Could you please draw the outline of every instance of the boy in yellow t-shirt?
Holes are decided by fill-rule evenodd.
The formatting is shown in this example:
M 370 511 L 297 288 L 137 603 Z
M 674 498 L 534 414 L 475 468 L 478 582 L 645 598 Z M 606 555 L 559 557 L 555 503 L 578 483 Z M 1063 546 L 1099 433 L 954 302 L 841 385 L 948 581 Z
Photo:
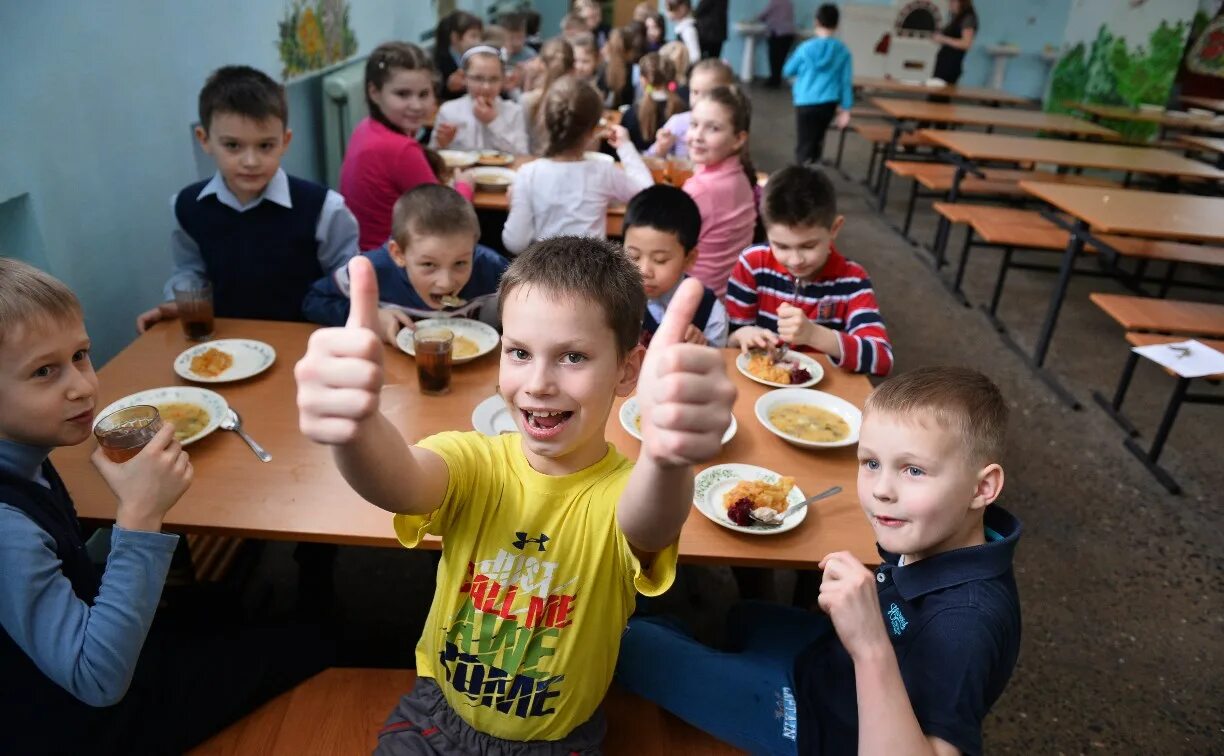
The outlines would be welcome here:
M 521 433 L 489 438 L 474 432 L 438 434 L 410 447 L 378 410 L 383 348 L 376 335 L 378 289 L 368 261 L 359 257 L 350 264 L 351 315 L 345 327 L 317 331 L 296 370 L 301 429 L 309 438 L 333 445 L 336 463 L 350 485 L 367 500 L 393 513 L 400 542 L 412 548 L 429 532 L 445 539 L 434 599 L 417 651 L 418 682 L 389 718 L 380 736 L 378 753 L 541 753 L 597 751 L 605 728 L 597 709 L 614 672 L 619 641 L 638 594 L 655 595 L 667 590 L 674 576 L 677 537 L 690 509 L 693 465 L 717 454 L 735 394 L 717 350 L 682 342 L 703 291 L 695 281 L 681 285 L 647 351 L 638 344 L 646 298 L 638 269 L 617 246 L 591 238 L 557 237 L 537 243 L 513 262 L 500 281 L 500 301 L 503 329 L 499 389 Z M 603 433 L 614 399 L 635 390 L 642 407 L 643 446 L 635 466 L 608 444 Z

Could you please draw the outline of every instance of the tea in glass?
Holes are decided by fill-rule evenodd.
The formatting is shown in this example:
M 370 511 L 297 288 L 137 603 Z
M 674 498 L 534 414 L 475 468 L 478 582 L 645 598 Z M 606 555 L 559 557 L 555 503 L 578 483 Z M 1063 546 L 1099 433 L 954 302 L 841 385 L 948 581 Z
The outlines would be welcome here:
M 207 281 L 199 283 L 188 283 L 174 285 L 174 295 L 183 329 L 187 339 L 195 341 L 204 341 L 212 338 L 214 331 L 214 319 L 213 296 L 211 284 Z
M 453 340 L 453 332 L 443 329 L 419 329 L 414 332 L 413 336 L 419 384 L 421 392 L 428 395 L 442 395 L 449 392 L 452 368 Z
M 162 427 L 162 420 L 155 406 L 147 405 L 135 405 L 111 413 L 100 420 L 94 428 L 94 434 L 105 455 L 112 461 L 118 463 L 126 462 L 138 454 Z

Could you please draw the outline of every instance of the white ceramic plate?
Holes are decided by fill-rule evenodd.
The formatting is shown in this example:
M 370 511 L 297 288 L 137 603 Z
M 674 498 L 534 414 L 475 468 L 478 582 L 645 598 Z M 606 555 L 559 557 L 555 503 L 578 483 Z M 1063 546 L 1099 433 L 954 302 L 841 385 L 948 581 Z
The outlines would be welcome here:
M 643 439 L 637 424 L 640 414 L 640 410 L 636 396 L 630 396 L 622 405 L 619 412 L 619 419 L 622 426 L 631 436 L 640 441 Z M 731 422 L 723 436 L 721 442 L 724 446 L 734 437 L 737 431 L 737 422 L 733 415 Z
M 209 413 L 209 422 L 202 431 L 181 441 L 184 447 L 208 435 L 218 428 L 220 421 L 229 408 L 225 398 L 213 391 L 199 387 L 187 386 L 175 386 L 152 389 L 132 394 L 115 401 L 96 414 L 95 425 L 101 419 L 115 411 L 137 405 L 159 405 L 182 402 L 194 404 L 202 407 Z
M 441 156 L 448 167 L 455 168 L 465 168 L 474 165 L 477 161 L 477 155 L 471 152 L 444 149 L 437 152 Z
M 796 362 L 810 373 L 811 377 L 808 381 L 797 384 L 785 384 L 768 381 L 758 377 L 749 372 L 747 368 L 750 358 L 749 353 L 741 353 L 736 360 L 736 367 L 743 375 L 756 382 L 769 386 L 783 388 L 802 388 L 816 385 L 823 378 L 824 370 L 820 363 L 812 357 L 794 350 L 789 350 L 784 361 Z
M 605 153 L 592 151 L 585 151 L 583 155 L 584 160 L 593 160 L 609 162 L 615 162 L 615 158 Z
M 476 359 L 494 350 L 500 342 L 500 336 L 492 326 L 477 320 L 461 318 L 433 318 L 416 321 L 415 328 L 443 328 L 451 331 L 457 336 L 463 336 L 475 342 L 479 350 L 476 355 L 460 359 L 454 359 L 452 364 L 463 364 Z M 396 344 L 404 352 L 415 357 L 415 349 L 412 336 L 412 329 L 404 328 L 397 333 Z
M 694 504 L 701 513 L 716 523 L 731 530 L 756 535 L 771 535 L 795 529 L 807 516 L 808 507 L 788 517 L 778 528 L 755 524 L 743 527 L 731 521 L 727 516 L 722 497 L 741 480 L 759 480 L 769 483 L 776 483 L 782 476 L 768 469 L 746 464 L 731 463 L 713 466 L 702 471 L 696 477 L 694 483 Z M 788 506 L 794 506 L 806 498 L 799 487 L 795 485 L 787 495 Z
M 783 439 L 797 446 L 816 449 L 835 448 L 853 445 L 858 442 L 862 421 L 862 413 L 860 409 L 846 400 L 828 393 L 812 389 L 787 388 L 768 392 L 760 397 L 755 404 L 755 414 L 759 422 L 768 430 Z M 808 441 L 789 434 L 785 433 L 770 422 L 769 413 L 778 404 L 804 404 L 830 411 L 838 415 L 848 423 L 851 430 L 845 439 L 833 442 L 822 442 Z
M 471 170 L 472 176 L 479 190 L 493 192 L 505 192 L 513 185 L 516 174 L 514 170 L 508 168 L 492 167 L 482 167 Z
M 200 344 L 187 349 L 178 356 L 174 363 L 174 371 L 181 377 L 187 380 L 204 383 L 221 383 L 242 380 L 266 371 L 275 362 L 276 354 L 274 347 L 260 341 L 244 339 L 221 339 Z M 233 362 L 229 368 L 215 377 L 209 377 L 196 374 L 191 369 L 191 363 L 193 358 L 209 349 L 215 349 L 227 353 L 233 358 Z
M 510 410 L 501 396 L 495 394 L 485 399 L 474 409 L 471 420 L 474 429 L 487 436 L 495 436 L 505 433 L 517 433 L 518 429 Z

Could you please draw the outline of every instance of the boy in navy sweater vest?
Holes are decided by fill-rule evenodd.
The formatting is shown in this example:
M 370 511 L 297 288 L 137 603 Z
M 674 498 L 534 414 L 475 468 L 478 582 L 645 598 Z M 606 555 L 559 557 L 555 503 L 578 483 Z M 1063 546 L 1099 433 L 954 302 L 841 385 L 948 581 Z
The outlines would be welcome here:
M 701 227 L 700 210 L 689 194 L 678 188 L 666 185 L 655 185 L 636 194 L 627 206 L 624 222 L 624 244 L 626 251 L 641 271 L 647 298 L 642 334 L 643 343 L 647 345 L 660 323 L 668 305 L 697 258 L 696 246 Z M 706 288 L 701 302 L 685 334 L 685 342 L 722 348 L 726 345 L 728 329 L 727 311 L 711 289 Z
M 163 518 L 189 487 L 194 471 L 168 423 L 133 459 L 117 464 L 96 449 L 91 459 L 118 502 L 104 570 L 90 560 L 71 497 L 48 457 L 55 448 L 89 441 L 97 405 L 98 381 L 90 360 L 90 342 L 77 298 L 63 283 L 23 263 L 0 257 L 0 681 L 0 708 L 5 722 L 0 747 L 4 753 L 179 754 L 265 700 L 323 668 L 329 655 L 315 633 L 224 626 L 192 617 L 183 628 L 153 620 L 179 536 L 162 532 Z
M 197 137 L 204 151 L 215 159 L 219 170 L 211 179 L 184 187 L 171 201 L 176 223 L 170 239 L 174 270 L 163 291 L 165 302 L 137 317 L 137 331 L 142 332 L 157 321 L 177 317 L 173 288 L 208 281 L 213 286 L 215 314 L 221 317 L 300 321 L 305 293 L 316 279 L 341 267 L 357 252 L 358 224 L 339 194 L 315 183 L 288 176 L 279 166 L 292 137 L 284 88 L 263 73 L 245 66 L 227 66 L 214 71 L 200 92 Z
M 652 700 L 713 735 L 753 754 L 981 754 L 983 719 L 1005 689 L 1017 661 L 1021 632 L 1021 611 L 1012 563 L 1022 524 L 996 503 L 1005 479 L 1001 464 L 1008 411 L 1006 400 L 988 377 L 967 368 L 932 367 L 914 370 L 884 382 L 867 398 L 858 448 L 858 501 L 875 533 L 882 564 L 872 571 L 847 552 L 830 553 L 821 560 L 820 614 L 795 607 L 747 601 L 731 613 L 728 651 L 705 647 L 667 621 L 633 618 L 623 638 L 616 679 L 627 689 Z

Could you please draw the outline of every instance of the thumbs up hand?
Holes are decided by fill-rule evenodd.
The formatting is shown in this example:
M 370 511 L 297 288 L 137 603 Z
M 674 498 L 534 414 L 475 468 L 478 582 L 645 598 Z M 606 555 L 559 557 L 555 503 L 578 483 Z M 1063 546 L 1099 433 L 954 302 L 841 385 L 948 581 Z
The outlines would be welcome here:
M 727 375 L 723 360 L 717 349 L 684 342 L 686 333 L 702 297 L 702 286 L 693 278 L 683 283 L 670 303 L 645 355 L 637 390 L 641 410 L 643 443 L 641 452 L 662 467 L 681 467 L 703 462 L 719 454 L 722 436 L 731 422 L 731 410 L 737 392 Z
M 306 353 L 295 367 L 300 430 L 315 442 L 327 444 L 347 444 L 357 436 L 364 420 L 378 414 L 379 396 L 383 381 L 383 347 L 379 337 L 378 288 L 372 265 L 366 257 L 358 255 L 349 262 L 350 294 L 350 314 L 345 327 L 319 329 L 311 335 Z

